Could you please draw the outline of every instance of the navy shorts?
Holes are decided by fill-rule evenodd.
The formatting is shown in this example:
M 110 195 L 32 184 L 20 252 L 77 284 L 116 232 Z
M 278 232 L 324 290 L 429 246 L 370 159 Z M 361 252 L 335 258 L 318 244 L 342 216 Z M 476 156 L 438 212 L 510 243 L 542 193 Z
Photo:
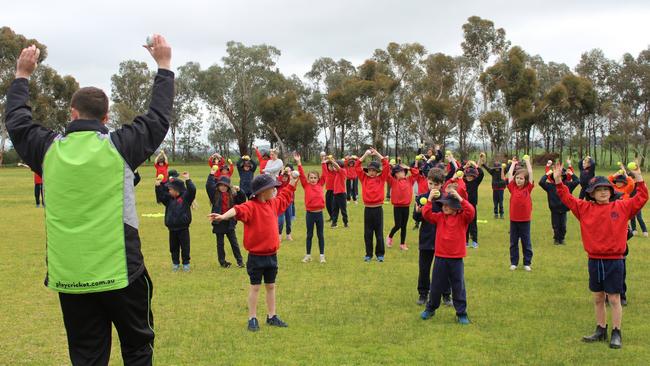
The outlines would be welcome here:
M 589 289 L 593 292 L 603 292 L 610 294 L 619 294 L 623 292 L 625 263 L 623 259 L 588 259 L 589 281 Z
M 278 270 L 278 266 L 277 255 L 265 256 L 260 256 L 249 253 L 246 266 L 250 279 L 250 285 L 257 285 L 261 284 L 263 278 L 265 284 L 274 284 Z

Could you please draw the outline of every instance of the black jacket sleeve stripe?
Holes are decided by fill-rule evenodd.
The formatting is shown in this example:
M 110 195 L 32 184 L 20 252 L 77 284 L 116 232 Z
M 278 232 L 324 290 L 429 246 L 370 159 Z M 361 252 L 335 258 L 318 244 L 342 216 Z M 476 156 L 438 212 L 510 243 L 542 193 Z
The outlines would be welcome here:
M 31 109 L 27 104 L 29 98 L 28 79 L 20 78 L 13 81 L 8 91 L 7 96 L 5 119 L 6 128 L 13 145 L 20 157 L 37 175 L 42 175 L 42 166 L 45 153 L 57 134 L 49 129 L 37 124 L 33 123 Z
M 171 119 L 174 95 L 174 73 L 168 70 L 163 69 L 159 69 L 154 81 L 151 100 L 148 112 L 135 118 L 133 123 L 129 125 L 125 125 L 111 134 L 112 141 L 129 166 L 134 170 L 153 154 L 163 141 L 167 133 Z

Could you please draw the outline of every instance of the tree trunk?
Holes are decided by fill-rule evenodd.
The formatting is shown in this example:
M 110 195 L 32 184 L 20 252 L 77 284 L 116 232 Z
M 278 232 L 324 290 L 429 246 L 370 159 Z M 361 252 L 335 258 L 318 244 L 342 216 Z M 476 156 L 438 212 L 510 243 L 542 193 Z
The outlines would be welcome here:
M 288 153 L 286 149 L 285 145 L 280 137 L 277 133 L 276 129 L 274 128 L 269 128 L 272 133 L 276 139 L 277 143 L 280 148 L 280 154 L 277 154 L 280 156 L 285 159 L 288 157 Z
M 343 122 L 341 125 L 340 145 L 340 152 L 339 156 L 344 156 L 345 146 L 345 137 L 344 139 L 345 133 L 345 125 Z
M 395 126 L 395 149 L 394 147 L 395 156 L 399 156 L 399 129 L 397 123 Z

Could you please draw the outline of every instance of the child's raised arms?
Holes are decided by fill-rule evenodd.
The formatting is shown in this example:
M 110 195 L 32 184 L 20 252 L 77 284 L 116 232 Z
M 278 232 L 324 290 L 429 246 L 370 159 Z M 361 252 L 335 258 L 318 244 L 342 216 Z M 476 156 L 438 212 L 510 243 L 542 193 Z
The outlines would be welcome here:
M 518 162 L 517 157 L 513 157 L 511 161 L 511 163 L 506 176 L 503 176 L 503 173 L 502 175 L 502 179 L 507 180 L 509 183 L 513 178 L 513 176 L 514 168 L 517 163 Z
M 530 157 L 527 155 L 526 154 L 523 158 L 524 162 L 525 162 L 528 173 L 528 179 L 529 183 L 534 184 L 533 172 L 532 168 L 532 164 L 530 161 Z

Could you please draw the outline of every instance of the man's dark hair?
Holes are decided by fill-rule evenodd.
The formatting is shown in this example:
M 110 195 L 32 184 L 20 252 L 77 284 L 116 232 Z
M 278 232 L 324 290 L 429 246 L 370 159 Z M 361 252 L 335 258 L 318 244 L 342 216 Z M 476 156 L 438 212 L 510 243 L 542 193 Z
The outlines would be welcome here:
M 73 95 L 71 101 L 71 107 L 77 110 L 82 118 L 86 118 L 100 120 L 108 113 L 108 105 L 109 103 L 108 98 L 104 92 L 100 89 L 95 87 L 84 87 L 76 91 Z

